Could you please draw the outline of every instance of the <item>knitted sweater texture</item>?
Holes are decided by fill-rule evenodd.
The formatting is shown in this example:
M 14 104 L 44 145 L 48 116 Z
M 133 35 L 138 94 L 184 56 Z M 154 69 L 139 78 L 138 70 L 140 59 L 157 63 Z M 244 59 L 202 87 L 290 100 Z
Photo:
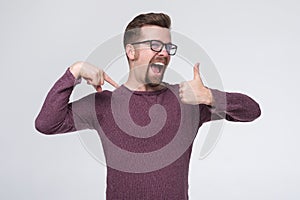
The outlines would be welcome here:
M 69 102 L 70 96 L 77 82 L 68 69 L 63 76 L 56 82 L 49 92 L 35 123 L 37 130 L 45 134 L 62 134 L 84 129 L 93 129 L 97 131 L 102 144 L 107 166 L 107 178 L 106 199 L 111 200 L 121 199 L 126 200 L 163 200 L 167 199 L 176 200 L 183 200 L 188 199 L 188 177 L 190 157 L 194 140 L 201 125 L 206 122 L 213 120 L 225 119 L 230 121 L 249 122 L 260 116 L 260 109 L 258 104 L 248 96 L 240 93 L 230 93 L 211 89 L 215 103 L 214 107 L 203 105 L 189 105 L 181 103 L 178 93 L 178 85 L 168 85 L 163 90 L 149 92 L 131 91 L 123 85 L 113 91 L 105 91 L 88 95 L 74 102 Z

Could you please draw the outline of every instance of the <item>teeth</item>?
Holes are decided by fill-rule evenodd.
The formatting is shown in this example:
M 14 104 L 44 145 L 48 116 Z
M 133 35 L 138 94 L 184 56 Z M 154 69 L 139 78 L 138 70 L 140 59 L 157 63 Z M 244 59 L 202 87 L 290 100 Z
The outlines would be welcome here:
M 153 64 L 158 65 L 159 65 L 163 67 L 164 65 L 164 64 L 160 62 L 157 62 Z

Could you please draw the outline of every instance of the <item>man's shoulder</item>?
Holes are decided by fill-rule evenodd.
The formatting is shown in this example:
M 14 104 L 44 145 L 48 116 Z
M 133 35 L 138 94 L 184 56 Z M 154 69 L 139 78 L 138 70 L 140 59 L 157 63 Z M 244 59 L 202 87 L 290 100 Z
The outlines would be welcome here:
M 179 93 L 179 84 L 176 84 L 164 83 L 168 89 L 172 91 L 173 93 L 177 94 L 178 91 Z
M 179 88 L 179 84 L 163 83 L 167 86 L 166 87 L 173 89 L 175 89 Z

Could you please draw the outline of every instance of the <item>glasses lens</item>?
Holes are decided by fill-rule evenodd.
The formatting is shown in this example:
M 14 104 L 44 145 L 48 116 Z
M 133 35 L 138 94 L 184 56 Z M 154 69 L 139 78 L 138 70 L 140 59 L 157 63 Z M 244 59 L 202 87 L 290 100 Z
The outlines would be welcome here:
M 172 44 L 166 44 L 166 48 L 168 53 L 170 54 L 168 55 L 175 55 L 177 48 L 177 46 Z
M 152 40 L 150 44 L 151 45 L 151 49 L 156 52 L 160 52 L 163 48 L 165 44 L 166 52 L 167 51 L 169 55 L 174 55 L 176 54 L 177 46 L 173 44 L 170 43 L 166 44 L 162 43 L 161 41 L 156 40 Z
M 152 50 L 157 52 L 161 51 L 163 47 L 163 43 L 159 41 L 154 40 L 152 41 L 151 42 L 151 48 Z

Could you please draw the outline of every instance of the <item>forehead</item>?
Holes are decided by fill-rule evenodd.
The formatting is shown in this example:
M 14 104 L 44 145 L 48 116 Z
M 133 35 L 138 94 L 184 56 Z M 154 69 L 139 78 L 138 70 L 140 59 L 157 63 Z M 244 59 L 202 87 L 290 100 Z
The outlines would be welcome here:
M 159 40 L 165 43 L 170 42 L 171 42 L 171 37 L 170 30 L 167 28 L 165 28 L 157 26 L 143 26 L 141 29 L 141 39 L 144 40 Z

